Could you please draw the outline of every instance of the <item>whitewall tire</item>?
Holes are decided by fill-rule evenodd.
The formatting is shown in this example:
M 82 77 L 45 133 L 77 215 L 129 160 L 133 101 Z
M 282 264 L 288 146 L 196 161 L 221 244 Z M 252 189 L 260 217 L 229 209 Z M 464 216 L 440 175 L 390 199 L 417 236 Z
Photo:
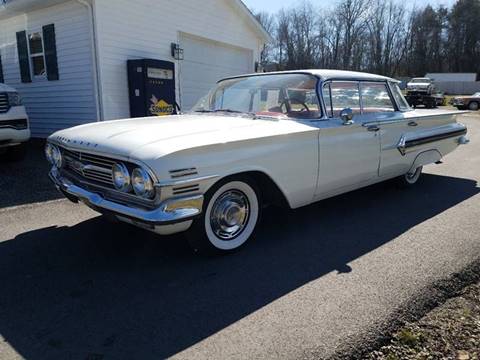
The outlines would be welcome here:
M 261 207 L 259 193 L 256 185 L 251 179 L 244 177 L 239 177 L 225 180 L 215 186 L 207 193 L 205 198 L 202 216 L 194 221 L 194 223 L 188 234 L 189 242 L 194 250 L 203 253 L 227 253 L 236 250 L 246 243 L 251 237 L 254 232 L 260 216 Z
M 418 181 L 422 173 L 423 167 L 421 166 L 409 172 L 402 176 L 398 179 L 401 186 L 405 187 L 409 187 L 415 185 Z

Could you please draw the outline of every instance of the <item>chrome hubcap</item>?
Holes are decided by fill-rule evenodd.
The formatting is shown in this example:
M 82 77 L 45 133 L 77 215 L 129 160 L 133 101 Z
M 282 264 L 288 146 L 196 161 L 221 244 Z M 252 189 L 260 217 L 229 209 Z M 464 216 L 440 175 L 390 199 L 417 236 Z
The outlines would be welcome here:
M 210 218 L 211 228 L 217 237 L 224 240 L 231 240 L 240 234 L 244 229 L 248 222 L 250 209 L 249 201 L 245 194 L 237 190 L 229 190 L 218 197 L 212 207 Z

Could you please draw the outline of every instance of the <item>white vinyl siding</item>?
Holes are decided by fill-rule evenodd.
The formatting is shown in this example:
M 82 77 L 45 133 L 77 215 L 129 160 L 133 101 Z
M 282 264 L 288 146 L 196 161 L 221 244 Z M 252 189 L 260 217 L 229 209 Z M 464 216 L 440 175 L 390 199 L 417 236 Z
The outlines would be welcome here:
M 97 120 L 97 116 L 92 59 L 91 27 L 87 8 L 74 1 L 70 1 L 65 3 L 6 19 L 0 21 L 0 52 L 3 64 L 5 83 L 14 87 L 21 93 L 29 115 L 32 133 L 36 137 L 45 137 L 57 130 Z M 34 32 L 42 33 L 42 26 L 54 23 L 55 27 L 58 67 L 60 80 L 49 81 L 44 77 L 34 77 L 32 72 L 32 83 L 21 83 L 16 42 L 16 32 L 26 30 L 28 35 Z
M 171 55 L 171 42 L 181 42 L 181 34 L 194 34 L 198 37 L 226 45 L 235 51 L 242 49 L 251 54 L 249 66 L 245 67 L 246 72 L 253 71 L 262 41 L 250 22 L 235 8 L 231 0 L 176 0 L 174 4 L 167 0 L 106 0 L 95 2 L 98 30 L 99 66 L 102 82 L 104 120 L 129 117 L 129 105 L 126 63 L 128 59 L 150 58 L 175 62 Z M 182 79 L 186 80 L 189 74 L 179 73 L 178 60 L 176 62 L 177 101 L 180 102 L 184 89 L 179 93 L 178 85 L 182 83 Z M 208 81 L 210 85 L 213 78 L 221 78 L 226 72 L 219 67 L 217 73 L 213 73 Z M 237 73 L 245 72 L 241 66 Z M 241 56 L 245 56 L 245 52 L 240 51 Z M 188 100 L 188 106 L 194 100 Z M 212 54 L 212 61 L 216 55 Z M 187 56 L 187 48 L 184 55 Z

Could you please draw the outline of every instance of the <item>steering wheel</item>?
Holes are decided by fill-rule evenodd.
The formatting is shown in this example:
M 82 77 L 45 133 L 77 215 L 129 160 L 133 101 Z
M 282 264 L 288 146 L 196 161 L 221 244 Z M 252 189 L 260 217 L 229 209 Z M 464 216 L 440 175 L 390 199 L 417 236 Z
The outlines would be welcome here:
M 279 107 L 282 108 L 285 104 L 285 109 L 287 113 L 287 101 L 290 101 L 290 103 L 293 103 L 302 105 L 305 108 L 300 110 L 303 111 L 301 112 L 305 111 L 310 113 L 311 112 L 306 103 L 299 99 L 293 98 L 289 98 L 291 99 L 285 99 L 281 102 Z

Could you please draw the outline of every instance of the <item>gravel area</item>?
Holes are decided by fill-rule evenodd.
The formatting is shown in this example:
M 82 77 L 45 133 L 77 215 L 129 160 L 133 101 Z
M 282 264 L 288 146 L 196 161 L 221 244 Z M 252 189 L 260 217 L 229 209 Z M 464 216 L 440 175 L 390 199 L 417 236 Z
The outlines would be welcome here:
M 480 282 L 464 289 L 459 296 L 449 299 L 442 305 L 434 309 L 416 323 L 409 324 L 395 333 L 389 344 L 370 354 L 365 358 L 373 360 L 416 359 L 457 359 L 462 360 L 479 359 L 480 353 Z

